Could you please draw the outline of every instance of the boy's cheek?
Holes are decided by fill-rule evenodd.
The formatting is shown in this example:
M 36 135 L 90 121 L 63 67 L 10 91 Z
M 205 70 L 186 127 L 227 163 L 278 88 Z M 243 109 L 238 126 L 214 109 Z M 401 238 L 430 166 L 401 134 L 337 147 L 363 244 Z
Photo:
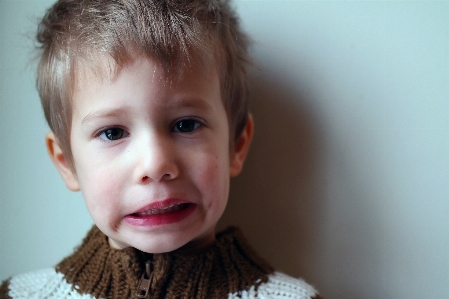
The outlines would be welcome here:
M 207 201 L 203 203 L 206 209 L 210 210 L 213 214 L 218 213 L 220 217 L 227 203 L 229 191 L 230 181 L 228 164 L 228 160 L 224 161 L 214 157 L 208 166 L 202 174 L 201 183 L 203 187 L 203 192 L 208 192 L 204 194 Z M 218 221 L 218 217 L 217 219 L 214 221 Z

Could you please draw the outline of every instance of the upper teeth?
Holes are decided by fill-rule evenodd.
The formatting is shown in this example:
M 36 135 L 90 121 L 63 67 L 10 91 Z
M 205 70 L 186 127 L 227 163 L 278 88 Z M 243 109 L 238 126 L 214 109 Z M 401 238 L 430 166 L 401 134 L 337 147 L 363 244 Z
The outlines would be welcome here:
M 151 215 L 160 214 L 164 213 L 175 212 L 181 209 L 184 204 L 180 203 L 178 204 L 174 204 L 166 207 L 160 208 L 155 208 L 138 213 L 141 215 Z

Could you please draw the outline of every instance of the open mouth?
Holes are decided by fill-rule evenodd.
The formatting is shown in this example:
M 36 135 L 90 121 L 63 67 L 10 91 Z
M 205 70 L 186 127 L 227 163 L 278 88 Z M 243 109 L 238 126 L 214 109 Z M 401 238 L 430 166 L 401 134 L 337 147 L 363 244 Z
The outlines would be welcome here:
M 153 215 L 158 215 L 162 214 L 173 213 L 187 209 L 191 204 L 189 203 L 176 203 L 178 204 L 173 204 L 166 207 L 158 208 L 154 208 L 136 213 L 132 214 L 131 215 L 135 217 L 141 217 Z
M 178 223 L 182 221 L 188 217 L 197 210 L 197 204 L 192 203 L 181 202 L 183 203 L 173 203 L 157 207 L 150 207 L 141 210 L 132 214 L 125 216 L 124 220 L 130 224 L 135 226 L 150 227 L 169 224 Z

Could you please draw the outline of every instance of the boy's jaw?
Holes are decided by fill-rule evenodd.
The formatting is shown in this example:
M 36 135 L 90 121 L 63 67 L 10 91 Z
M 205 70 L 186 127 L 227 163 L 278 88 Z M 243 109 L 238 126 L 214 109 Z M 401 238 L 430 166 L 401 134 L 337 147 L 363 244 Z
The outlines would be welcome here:
M 213 229 L 204 236 L 198 239 L 190 241 L 190 242 L 178 249 L 178 252 L 181 252 L 187 254 L 195 254 L 200 253 L 206 250 L 215 242 L 215 229 Z
M 210 230 L 203 235 L 195 239 L 190 241 L 186 244 L 175 250 L 178 252 L 185 254 L 197 254 L 202 252 L 206 250 L 215 243 L 215 227 Z M 108 242 L 112 249 L 121 250 L 132 246 L 130 246 L 122 242 L 115 240 L 108 236 Z

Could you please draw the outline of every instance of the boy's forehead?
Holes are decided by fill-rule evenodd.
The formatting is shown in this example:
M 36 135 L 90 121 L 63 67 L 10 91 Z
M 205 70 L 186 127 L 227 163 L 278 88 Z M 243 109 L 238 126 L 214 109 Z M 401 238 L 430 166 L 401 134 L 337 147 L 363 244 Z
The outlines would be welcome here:
M 155 65 L 152 80 L 161 80 L 168 84 L 180 82 L 184 77 L 193 75 L 206 80 L 214 72 L 218 74 L 215 62 L 203 60 L 198 57 L 193 57 L 186 62 L 180 63 L 174 61 L 171 65 L 167 65 L 162 62 L 150 57 L 143 55 L 135 55 L 119 63 L 109 55 L 97 55 L 88 60 L 80 60 L 75 63 L 72 81 L 74 87 L 74 91 L 84 86 L 90 82 L 115 82 L 122 72 L 130 68 L 135 64 L 147 60 Z
M 107 55 L 97 55 L 90 58 L 89 60 L 81 59 L 76 60 L 74 66 L 74 70 L 72 78 L 76 88 L 80 88 L 82 85 L 87 84 L 93 80 L 96 82 L 100 81 L 101 82 L 105 80 L 108 81 L 114 81 L 118 77 L 119 73 L 123 67 L 131 62 L 127 62 L 121 65 L 118 64 L 111 56 Z
M 176 73 L 166 69 L 161 63 L 145 56 L 139 56 L 120 66 L 110 57 L 99 57 L 94 64 L 90 65 L 84 64 L 77 69 L 71 97 L 72 109 L 79 110 L 81 102 L 86 102 L 82 99 L 88 95 L 102 95 L 101 98 L 106 99 L 113 97 L 119 93 L 111 93 L 112 90 L 121 91 L 128 90 L 127 96 L 131 90 L 142 90 L 141 86 L 148 90 L 152 90 L 153 94 L 160 98 L 176 96 L 176 98 L 188 98 L 193 99 L 205 94 L 215 94 L 222 100 L 220 81 L 218 73 L 215 68 L 198 63 L 192 63 L 181 69 L 178 69 Z M 130 91 L 130 86 L 134 86 Z

